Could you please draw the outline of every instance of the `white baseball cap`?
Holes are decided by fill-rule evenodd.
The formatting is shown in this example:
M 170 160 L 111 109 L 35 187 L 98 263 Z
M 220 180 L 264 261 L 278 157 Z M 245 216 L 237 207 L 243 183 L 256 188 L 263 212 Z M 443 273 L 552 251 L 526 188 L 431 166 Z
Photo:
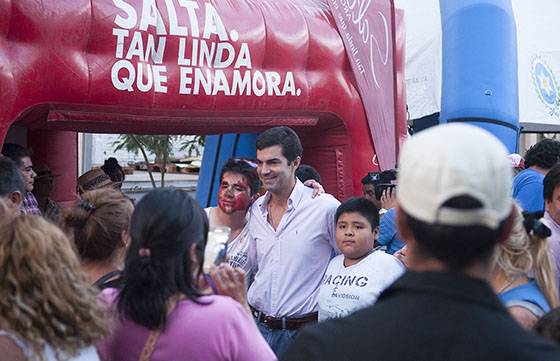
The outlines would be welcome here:
M 491 229 L 497 229 L 502 221 L 511 213 L 513 201 L 511 196 L 512 180 L 512 167 L 505 147 L 497 138 L 481 128 L 469 125 L 456 123 L 436 126 L 423 131 L 406 141 L 400 155 L 397 200 L 400 207 L 409 215 L 425 223 L 454 226 L 465 226 L 476 225 L 485 226 Z M 480 202 L 484 206 L 474 209 L 458 209 L 444 206 L 445 202 L 457 196 L 469 196 Z

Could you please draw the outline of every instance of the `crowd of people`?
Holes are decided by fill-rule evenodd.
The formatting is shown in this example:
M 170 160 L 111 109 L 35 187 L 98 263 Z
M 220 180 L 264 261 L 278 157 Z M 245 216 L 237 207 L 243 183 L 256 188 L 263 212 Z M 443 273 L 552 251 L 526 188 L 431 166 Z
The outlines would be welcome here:
M 362 179 L 363 196 L 340 201 L 322 189 L 320 175 L 313 167 L 301 164 L 303 151 L 298 135 L 289 127 L 273 127 L 261 133 L 256 139 L 256 159 L 229 159 L 221 169 L 217 206 L 204 209 L 183 190 L 171 188 L 154 189 L 135 204 L 120 191 L 125 174 L 114 158 L 79 177 L 75 203 L 63 210 L 50 196 L 55 176 L 46 165 L 32 166 L 32 151 L 17 144 L 4 144 L 0 161 L 0 287 L 4 296 L 0 302 L 0 349 L 7 360 L 137 361 L 220 360 L 479 360 L 560 360 L 560 309 L 558 288 L 560 257 L 560 142 L 547 138 L 529 149 L 524 158 L 508 156 L 504 146 L 490 134 L 473 126 L 454 124 L 431 128 L 411 137 L 402 150 L 397 169 L 369 173 Z M 209 230 L 227 228 L 229 237 L 223 262 L 213 262 L 209 270 L 203 270 Z

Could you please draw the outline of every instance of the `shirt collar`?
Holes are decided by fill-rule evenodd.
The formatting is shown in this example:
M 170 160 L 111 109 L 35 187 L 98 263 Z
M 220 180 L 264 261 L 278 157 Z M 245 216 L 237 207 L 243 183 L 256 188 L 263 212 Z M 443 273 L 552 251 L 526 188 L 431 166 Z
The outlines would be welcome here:
M 403 292 L 437 294 L 445 298 L 460 300 L 471 303 L 478 303 L 493 308 L 507 312 L 487 282 L 481 279 L 475 278 L 456 272 L 418 272 L 408 271 L 399 279 L 385 291 L 380 295 L 379 300 L 389 297 L 396 292 Z
M 305 193 L 306 188 L 300 180 L 296 178 L 296 183 L 288 199 L 288 205 L 287 210 L 296 209 L 300 203 L 302 198 Z M 264 196 L 260 200 L 259 204 L 260 211 L 264 214 L 268 214 L 268 203 L 271 197 L 271 193 L 267 191 Z
M 545 211 L 544 214 L 543 218 L 545 222 L 544 223 L 550 228 L 555 228 L 553 229 L 558 230 L 560 229 L 560 225 L 551 217 L 548 211 Z

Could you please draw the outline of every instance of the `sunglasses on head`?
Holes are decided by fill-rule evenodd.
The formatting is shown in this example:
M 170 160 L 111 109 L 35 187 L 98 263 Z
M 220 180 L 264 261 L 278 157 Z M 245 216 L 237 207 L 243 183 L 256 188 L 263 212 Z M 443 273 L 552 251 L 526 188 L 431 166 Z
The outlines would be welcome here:
M 242 162 L 248 165 L 253 168 L 257 168 L 257 164 L 256 163 L 246 159 L 238 158 L 236 158 L 232 159 L 236 162 Z
M 370 181 L 374 183 L 378 183 L 380 180 L 380 176 L 381 172 L 369 172 L 367 175 Z

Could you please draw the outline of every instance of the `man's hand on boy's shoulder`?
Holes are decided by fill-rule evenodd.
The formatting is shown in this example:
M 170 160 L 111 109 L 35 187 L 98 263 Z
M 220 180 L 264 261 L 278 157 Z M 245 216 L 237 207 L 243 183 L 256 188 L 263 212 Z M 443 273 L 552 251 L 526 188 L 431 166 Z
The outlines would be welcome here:
M 313 179 L 308 179 L 303 183 L 305 186 L 313 189 L 312 198 L 318 197 L 319 196 L 324 193 L 325 193 L 325 191 L 323 187 L 320 183 Z

